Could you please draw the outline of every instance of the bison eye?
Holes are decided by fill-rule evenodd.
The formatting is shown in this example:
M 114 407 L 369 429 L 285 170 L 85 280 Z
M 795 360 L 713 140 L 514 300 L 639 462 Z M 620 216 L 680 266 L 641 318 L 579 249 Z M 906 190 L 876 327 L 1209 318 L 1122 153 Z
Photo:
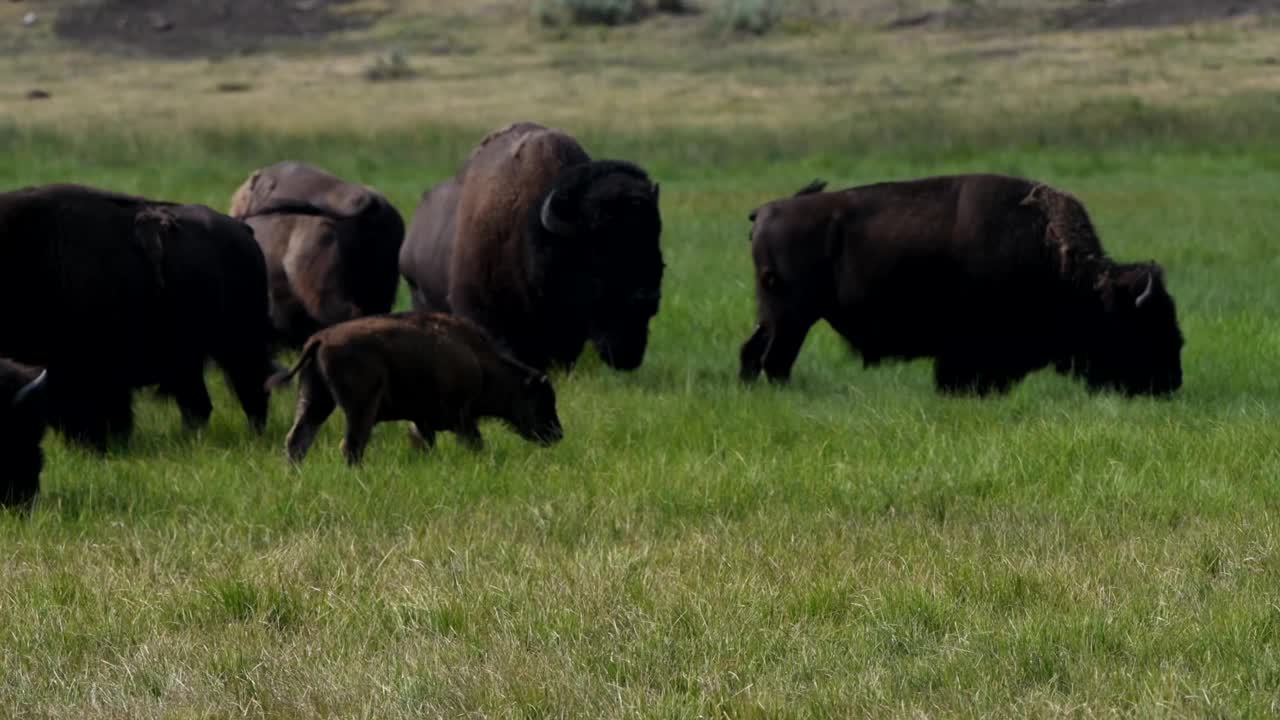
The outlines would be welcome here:
M 776 290 L 781 284 L 781 278 L 774 272 L 770 270 L 766 270 L 761 273 L 760 280 L 761 286 L 767 290 Z

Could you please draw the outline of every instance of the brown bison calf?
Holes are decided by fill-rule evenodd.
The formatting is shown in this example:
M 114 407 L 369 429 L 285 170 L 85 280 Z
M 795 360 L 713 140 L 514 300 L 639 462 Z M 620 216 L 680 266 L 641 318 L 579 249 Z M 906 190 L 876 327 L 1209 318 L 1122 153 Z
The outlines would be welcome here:
M 427 447 L 433 446 L 436 431 L 451 430 L 468 446 L 479 449 L 483 442 L 476 421 L 490 416 L 504 420 L 522 437 L 546 446 L 562 438 L 553 388 L 545 375 L 499 352 L 482 330 L 464 319 L 433 313 L 405 313 L 392 316 L 372 316 L 344 322 L 316 333 L 307 342 L 296 365 L 269 378 L 267 388 L 278 386 L 296 374 L 301 374 L 295 421 L 288 435 L 285 449 L 290 460 L 301 463 L 319 428 L 338 405 L 348 418 L 342 449 L 348 465 L 358 465 L 375 423 L 408 419 Z
M 46 427 L 43 392 L 48 373 L 0 359 L 0 507 L 22 507 L 28 505 L 38 492 L 43 459 L 40 444 Z

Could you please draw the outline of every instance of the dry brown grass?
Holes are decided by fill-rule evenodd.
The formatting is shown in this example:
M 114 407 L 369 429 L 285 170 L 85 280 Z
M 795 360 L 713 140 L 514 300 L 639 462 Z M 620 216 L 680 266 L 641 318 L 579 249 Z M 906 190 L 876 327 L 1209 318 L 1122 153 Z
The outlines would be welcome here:
M 799 119 L 836 124 L 874 113 L 917 111 L 975 115 L 1068 109 L 1082 101 L 1119 97 L 1209 109 L 1222 96 L 1280 90 L 1275 60 L 1280 28 L 1264 20 L 1161 30 L 1094 33 L 1042 33 L 924 29 L 894 32 L 867 29 L 866 20 L 815 22 L 801 18 L 766 39 L 731 38 L 709 33 L 697 18 L 662 18 L 642 25 L 610 30 L 584 29 L 559 37 L 534 27 L 519 2 L 403 1 L 397 21 L 311 43 L 288 42 L 275 51 L 243 57 L 168 61 L 105 55 L 71 47 L 54 39 L 46 18 L 35 28 L 14 30 L 26 4 L 0 4 L 0 45 L 16 49 L 0 61 L 0 115 L 23 125 L 81 126 L 105 123 L 168 128 L 247 126 L 289 131 L 328 128 L 395 129 L 443 123 L 487 128 L 520 117 L 579 127 L 626 130 L 668 126 L 720 128 L 793 126 Z M 365 70 L 393 48 L 402 51 L 417 74 L 412 79 L 377 84 L 366 81 Z M 25 93 L 36 86 L 52 93 L 53 100 L 27 101 Z M 221 85 L 248 86 L 241 92 L 218 92 Z M 880 4 L 857 5 L 869 18 Z

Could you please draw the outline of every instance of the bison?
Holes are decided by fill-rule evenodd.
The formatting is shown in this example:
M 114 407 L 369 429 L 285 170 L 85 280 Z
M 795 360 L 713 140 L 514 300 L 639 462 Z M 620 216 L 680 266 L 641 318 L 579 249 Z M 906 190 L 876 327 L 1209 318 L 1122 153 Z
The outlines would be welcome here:
M 463 318 L 435 313 L 404 313 L 393 316 L 371 316 L 342 323 L 316 333 L 308 340 L 296 365 L 269 378 L 268 388 L 278 386 L 301 373 L 295 420 L 286 440 L 286 455 L 294 464 L 302 462 L 320 427 L 338 405 L 342 408 L 348 422 L 341 449 L 349 466 L 359 464 L 375 423 L 405 419 L 413 423 L 415 434 L 430 448 L 438 431 L 452 431 L 470 448 L 483 446 L 477 420 L 488 417 L 503 419 L 524 438 L 547 446 L 563 437 L 553 389 L 546 375 L 502 353 L 482 330 Z
M 357 317 L 390 312 L 399 280 L 397 259 L 405 231 L 402 216 L 384 196 L 370 188 L 346 181 L 316 167 L 298 162 L 282 162 L 254 171 L 233 195 L 229 214 L 249 224 L 266 258 L 270 291 L 270 312 L 277 344 L 298 347 L 318 329 Z
M 0 507 L 27 507 L 38 493 L 39 477 L 43 464 L 43 457 L 40 446 L 45 429 L 44 390 L 48 376 L 48 372 L 0 359 L 0 469 Z
M 1091 390 L 1117 389 L 1127 394 L 1169 395 L 1182 385 L 1180 356 L 1183 340 L 1161 266 L 1153 262 L 1119 263 L 1106 256 L 1084 206 L 1071 194 L 1031 180 L 986 173 L 882 183 L 823 193 L 824 183 L 815 182 L 793 197 L 771 202 L 753 211 L 751 237 L 759 323 L 740 351 L 740 378 L 750 382 L 763 370 L 772 381 L 786 381 L 810 326 L 825 319 L 871 367 L 884 359 L 933 358 L 935 387 L 944 392 L 1002 393 L 1033 371 L 1048 366 L 1083 379 Z
M 0 352 L 18 361 L 49 368 L 51 378 L 47 392 L 50 423 L 72 440 L 104 451 L 110 438 L 127 438 L 132 428 L 131 394 L 134 388 L 153 385 L 177 399 L 187 425 L 203 425 L 212 409 L 202 376 L 205 363 L 211 357 L 223 368 L 252 426 L 259 429 L 265 424 L 268 403 L 262 382 L 271 374 L 265 262 L 248 226 L 204 207 L 163 203 L 76 185 L 50 185 L 0 193 Z
M 660 243 L 659 188 L 639 166 L 618 160 L 592 160 L 575 139 L 561 131 L 522 121 L 492 133 L 482 141 L 456 175 L 426 192 L 413 217 L 400 257 L 400 268 L 410 285 L 415 310 L 457 313 L 476 322 L 517 358 L 540 371 L 553 366 L 572 367 L 589 339 L 608 366 L 629 371 L 641 365 L 648 341 L 649 321 L 658 312 L 663 264 Z

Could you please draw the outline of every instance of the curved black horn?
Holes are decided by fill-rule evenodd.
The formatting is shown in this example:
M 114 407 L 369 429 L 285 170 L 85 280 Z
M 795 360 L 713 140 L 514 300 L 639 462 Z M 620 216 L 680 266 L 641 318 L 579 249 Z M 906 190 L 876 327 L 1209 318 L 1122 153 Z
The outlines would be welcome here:
M 1154 271 L 1149 271 L 1147 277 L 1147 283 L 1144 290 L 1138 297 L 1135 302 L 1135 307 L 1140 308 L 1150 299 L 1153 291 L 1156 272 Z
M 555 194 L 554 190 L 548 193 L 542 205 L 540 216 L 541 225 L 549 232 L 560 237 L 572 238 L 576 236 L 577 230 L 573 225 L 562 220 L 553 212 L 552 205 Z
M 29 396 L 38 391 L 47 383 L 48 370 L 42 370 L 42 372 L 33 380 L 18 390 L 11 400 L 11 407 L 19 407 Z

